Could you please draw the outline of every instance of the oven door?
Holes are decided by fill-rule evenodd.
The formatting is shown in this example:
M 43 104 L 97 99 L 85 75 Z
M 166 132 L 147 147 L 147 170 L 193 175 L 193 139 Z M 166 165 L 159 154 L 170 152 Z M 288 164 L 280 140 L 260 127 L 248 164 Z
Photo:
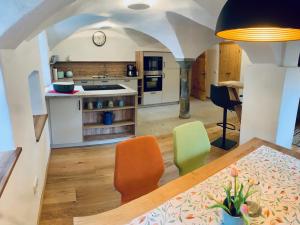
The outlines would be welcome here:
M 162 91 L 162 77 L 161 75 L 159 76 L 145 76 L 144 79 L 144 92 L 149 92 Z

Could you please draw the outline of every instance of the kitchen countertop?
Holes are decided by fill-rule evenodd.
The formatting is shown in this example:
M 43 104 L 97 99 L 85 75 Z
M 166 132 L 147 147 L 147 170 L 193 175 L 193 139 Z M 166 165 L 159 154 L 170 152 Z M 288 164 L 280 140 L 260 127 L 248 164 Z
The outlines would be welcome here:
M 80 91 L 74 94 L 53 93 L 49 93 L 49 91 L 53 90 L 53 86 L 51 85 L 45 89 L 46 95 L 45 93 L 46 98 L 57 97 L 91 97 L 95 96 L 100 97 L 121 96 L 132 95 L 137 95 L 137 91 L 134 90 L 124 85 L 120 84 L 119 85 L 121 86 L 125 88 L 126 89 L 114 90 L 104 90 L 88 91 L 84 91 L 81 85 L 75 85 L 75 90 Z

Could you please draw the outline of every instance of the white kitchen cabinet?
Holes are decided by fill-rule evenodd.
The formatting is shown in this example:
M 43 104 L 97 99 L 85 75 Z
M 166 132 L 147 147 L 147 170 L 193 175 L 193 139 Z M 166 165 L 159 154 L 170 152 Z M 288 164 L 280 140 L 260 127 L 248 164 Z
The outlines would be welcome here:
M 121 84 L 122 84 L 136 91 L 138 90 L 138 88 L 137 79 L 131 80 L 133 79 L 125 79 L 123 80 L 118 80 L 118 83 Z
M 144 92 L 144 105 L 158 104 L 162 103 L 162 92 Z
M 163 85 L 162 90 L 163 88 L 162 95 L 162 102 L 165 103 L 174 102 L 179 101 L 180 85 L 180 78 L 179 69 L 164 69 L 163 72 Z
M 61 97 L 57 98 L 49 98 L 49 109 L 50 111 L 49 116 L 50 121 L 52 145 L 59 145 L 75 143 L 79 143 L 83 141 L 82 126 L 82 103 L 81 98 L 77 97 L 72 98 L 68 97 Z
M 161 53 L 161 54 L 163 57 L 163 70 L 166 69 L 178 69 L 179 71 L 179 67 L 180 68 L 178 63 L 177 63 L 175 58 L 174 57 L 172 53 Z

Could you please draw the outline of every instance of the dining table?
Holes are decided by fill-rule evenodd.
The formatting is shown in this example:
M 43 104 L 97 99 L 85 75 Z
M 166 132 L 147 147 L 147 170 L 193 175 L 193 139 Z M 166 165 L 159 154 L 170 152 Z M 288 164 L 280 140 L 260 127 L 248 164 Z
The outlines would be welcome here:
M 257 138 L 253 139 L 241 145 L 217 159 L 203 166 L 160 187 L 154 191 L 115 209 L 95 215 L 73 218 L 74 225 L 175 225 L 222 225 L 222 209 L 211 209 L 208 207 L 214 203 L 208 195 L 212 194 L 220 199 L 224 199 L 225 195 L 223 187 L 233 178 L 230 175 L 230 166 L 235 165 L 239 170 L 239 182 L 246 182 L 250 178 L 254 176 L 259 179 L 260 193 L 260 202 L 261 212 L 259 216 L 251 218 L 251 224 L 286 224 L 293 225 L 300 224 L 300 151 L 290 150 L 264 140 Z
M 228 88 L 230 99 L 234 101 L 238 101 L 241 102 L 239 93 L 240 89 L 243 89 L 244 87 L 243 83 L 239 81 L 225 81 L 217 83 L 219 84 L 217 85 L 221 86 L 225 86 Z M 240 123 L 241 123 L 242 108 L 242 104 L 241 104 L 234 106 L 234 109 L 236 113 Z

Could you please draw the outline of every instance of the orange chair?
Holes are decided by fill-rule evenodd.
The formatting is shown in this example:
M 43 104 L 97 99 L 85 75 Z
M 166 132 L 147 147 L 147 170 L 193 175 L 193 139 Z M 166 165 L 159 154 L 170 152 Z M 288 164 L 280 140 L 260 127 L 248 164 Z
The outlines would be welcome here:
M 116 149 L 114 183 L 115 188 L 121 193 L 121 198 L 122 204 L 126 203 L 150 192 L 158 188 L 158 183 L 164 171 L 164 167 L 163 160 L 161 154 L 160 149 L 155 137 L 151 136 L 140 136 L 117 144 Z

